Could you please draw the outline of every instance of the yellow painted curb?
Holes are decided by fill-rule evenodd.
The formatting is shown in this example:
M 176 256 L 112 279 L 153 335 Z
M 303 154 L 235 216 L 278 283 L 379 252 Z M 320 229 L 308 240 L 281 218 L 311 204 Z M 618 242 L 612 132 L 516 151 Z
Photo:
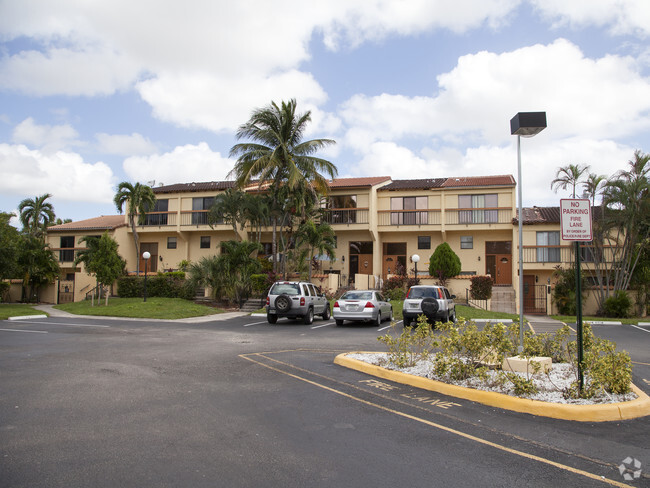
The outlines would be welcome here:
M 340 354 L 334 360 L 335 364 L 371 375 L 410 386 L 476 402 L 486 405 L 529 414 L 559 419 L 590 422 L 616 421 L 637 418 L 650 415 L 650 397 L 633 384 L 631 388 L 639 397 L 633 401 L 605 404 L 591 405 L 559 404 L 520 398 L 504 394 L 479 390 L 448 384 L 442 382 L 387 369 L 358 360 L 346 357 L 350 354 L 365 353 L 360 351 Z

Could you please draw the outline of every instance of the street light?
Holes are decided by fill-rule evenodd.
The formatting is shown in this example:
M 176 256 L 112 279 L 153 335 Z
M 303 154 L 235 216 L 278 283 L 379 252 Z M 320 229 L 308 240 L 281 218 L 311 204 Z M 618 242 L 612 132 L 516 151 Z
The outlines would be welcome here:
M 519 245 L 519 331 L 520 341 L 518 349 L 519 353 L 523 352 L 523 310 L 524 300 L 523 295 L 524 291 L 523 268 L 523 231 L 522 186 L 521 153 L 521 145 L 520 141 L 521 137 L 533 137 L 547 127 L 546 112 L 519 112 L 510 120 L 511 130 L 511 135 L 517 135 L 518 179 L 518 229 L 519 237 L 518 241 Z
M 142 255 L 142 256 L 145 261 L 145 267 L 144 288 L 144 300 L 142 301 L 146 302 L 147 294 L 147 265 L 149 258 L 150 260 L 151 254 L 147 251 L 145 251 Z
M 413 254 L 411 258 L 411 259 L 415 266 L 415 284 L 419 283 L 418 282 L 417 275 L 417 264 L 420 260 L 420 256 L 417 254 Z

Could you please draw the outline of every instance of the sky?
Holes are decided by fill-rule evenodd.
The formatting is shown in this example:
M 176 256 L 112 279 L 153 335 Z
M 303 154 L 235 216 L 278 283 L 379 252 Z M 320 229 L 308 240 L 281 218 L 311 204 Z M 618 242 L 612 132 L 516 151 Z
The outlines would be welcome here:
M 154 185 L 225 180 L 235 161 L 228 156 L 239 126 L 247 121 L 254 109 L 296 98 L 299 112 L 312 112 L 306 139 L 331 138 L 337 143 L 318 154 L 336 164 L 339 177 L 379 176 L 406 179 L 512 174 L 518 181 L 516 137 L 510 134 L 510 119 L 518 112 L 545 111 L 549 126 L 536 137 L 521 139 L 523 205 L 555 206 L 570 193 L 550 190 L 557 168 L 571 164 L 590 165 L 590 172 L 608 177 L 627 167 L 636 150 L 650 152 L 650 7 L 648 0 L 357 0 L 237 0 L 0 0 L 0 211 L 14 212 L 21 200 L 50 192 L 57 217 L 76 220 L 119 213 L 112 202 L 118 183 L 125 181 Z

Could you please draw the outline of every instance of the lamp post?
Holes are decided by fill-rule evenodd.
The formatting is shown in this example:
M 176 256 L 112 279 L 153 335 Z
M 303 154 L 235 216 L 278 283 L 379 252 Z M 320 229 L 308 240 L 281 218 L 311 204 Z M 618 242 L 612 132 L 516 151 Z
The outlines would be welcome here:
M 147 251 L 145 251 L 142 255 L 142 256 L 145 261 L 145 266 L 144 287 L 144 300 L 142 301 L 146 302 L 147 296 L 147 265 L 149 258 L 150 260 L 151 254 Z
M 418 280 L 417 275 L 418 275 L 417 268 L 417 264 L 420 260 L 420 256 L 417 254 L 413 254 L 411 258 L 411 259 L 415 266 L 415 282 L 416 286 L 418 284 Z
M 519 275 L 519 336 L 520 338 L 518 350 L 519 353 L 523 352 L 523 320 L 524 298 L 523 259 L 523 227 L 522 190 L 521 149 L 521 137 L 533 137 L 547 127 L 546 112 L 518 112 L 510 121 L 511 131 L 511 135 L 517 135 L 518 180 L 518 215 Z

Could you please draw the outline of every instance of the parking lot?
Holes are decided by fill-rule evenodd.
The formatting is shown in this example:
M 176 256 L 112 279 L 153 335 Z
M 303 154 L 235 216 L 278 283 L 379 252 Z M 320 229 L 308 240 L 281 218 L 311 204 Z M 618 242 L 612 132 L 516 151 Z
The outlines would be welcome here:
M 352 350 L 384 350 L 376 336 L 389 332 L 387 323 L 378 327 L 350 323 L 338 328 L 333 320 L 315 319 L 311 326 L 286 318 L 271 326 L 263 316 L 239 316 L 225 320 L 191 323 L 57 317 L 0 322 L 0 426 L 1 486 L 393 486 L 398 483 L 413 486 L 547 486 L 554 483 L 564 486 L 648 486 L 650 482 L 650 417 L 620 422 L 592 423 L 562 421 L 515 413 L 398 384 L 333 365 L 335 355 Z M 650 332 L 644 327 L 594 325 L 595 334 L 616 341 L 634 360 L 634 383 L 650 393 Z M 619 467 L 629 458 L 642 464 L 640 477 L 626 480 Z

